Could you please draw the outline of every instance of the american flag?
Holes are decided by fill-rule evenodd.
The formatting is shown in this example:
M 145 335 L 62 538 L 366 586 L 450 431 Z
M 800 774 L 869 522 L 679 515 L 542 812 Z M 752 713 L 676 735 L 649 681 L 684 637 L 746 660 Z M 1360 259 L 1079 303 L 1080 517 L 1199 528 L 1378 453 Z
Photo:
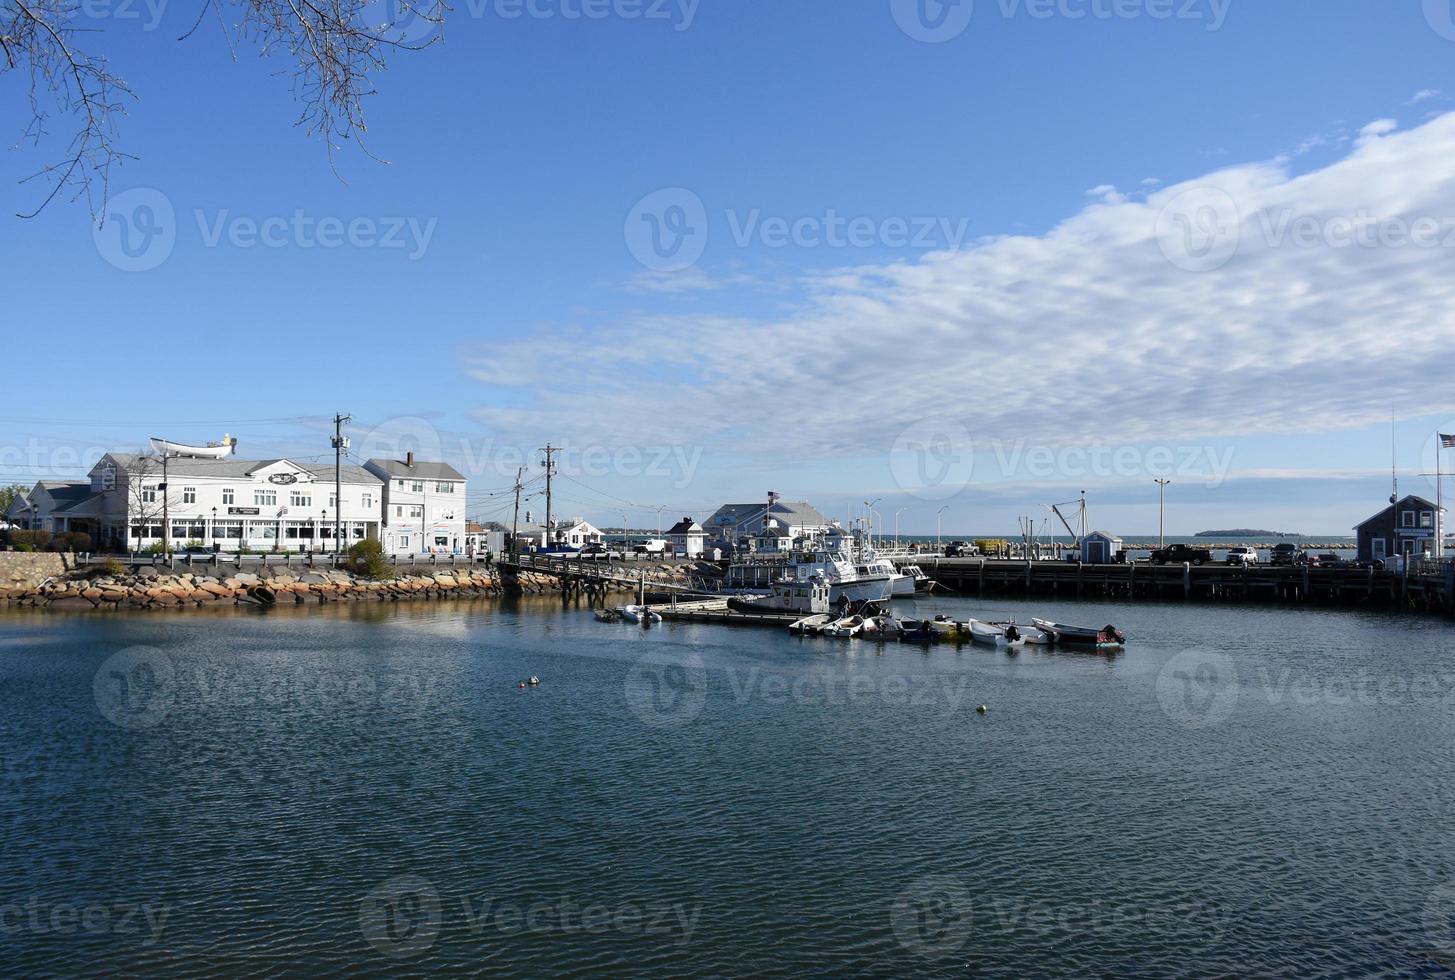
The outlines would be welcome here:
M 1440 433 L 1439 438 L 1441 442 L 1441 448 L 1448 449 L 1455 448 L 1455 435 L 1449 435 Z
M 771 503 L 777 502 L 780 498 L 780 494 L 773 491 L 769 491 L 768 498 Z M 1455 445 L 1453 441 L 1451 445 Z

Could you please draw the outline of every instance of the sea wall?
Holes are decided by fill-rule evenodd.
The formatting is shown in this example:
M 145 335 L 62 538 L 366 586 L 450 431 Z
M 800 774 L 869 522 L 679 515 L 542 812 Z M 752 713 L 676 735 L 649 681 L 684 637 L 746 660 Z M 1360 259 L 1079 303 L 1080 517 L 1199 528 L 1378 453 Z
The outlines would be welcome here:
M 0 589 L 24 589 L 36 587 L 47 578 L 64 576 L 73 561 L 67 561 L 68 556 L 53 552 L 28 553 L 8 551 L 0 553 Z
M 65 576 L 59 555 L 21 555 L 30 559 L 54 559 L 54 564 L 38 563 L 23 568 L 28 577 L 11 583 L 0 578 L 0 605 L 70 609 L 146 609 L 206 606 L 220 604 L 255 605 L 460 598 L 501 595 L 509 591 L 532 595 L 559 593 L 561 584 L 555 577 L 527 571 L 505 583 L 495 569 L 466 568 L 404 574 L 385 580 L 374 580 L 335 570 L 269 571 L 265 573 L 168 573 L 146 565 L 127 574 L 111 575 L 95 570 Z M 641 570 L 649 585 L 683 582 L 688 569 L 664 565 Z M 45 569 L 57 580 L 43 586 Z

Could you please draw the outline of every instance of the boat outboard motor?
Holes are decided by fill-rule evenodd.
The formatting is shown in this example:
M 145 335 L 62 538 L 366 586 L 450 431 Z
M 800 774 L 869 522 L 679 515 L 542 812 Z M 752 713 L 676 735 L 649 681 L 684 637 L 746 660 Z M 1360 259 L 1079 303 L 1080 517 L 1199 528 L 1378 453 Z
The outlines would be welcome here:
M 1021 639 L 1021 635 L 1015 625 L 1011 624 L 1006 629 L 1005 634 L 1008 640 L 1012 642 Z

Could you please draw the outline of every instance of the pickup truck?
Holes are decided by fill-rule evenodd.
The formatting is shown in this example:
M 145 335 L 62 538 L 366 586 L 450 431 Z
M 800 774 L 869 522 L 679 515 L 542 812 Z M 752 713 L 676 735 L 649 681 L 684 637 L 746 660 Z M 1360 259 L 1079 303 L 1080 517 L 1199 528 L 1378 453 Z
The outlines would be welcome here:
M 1270 564 L 1276 566 L 1287 566 L 1296 564 L 1300 553 L 1297 545 L 1285 542 L 1275 545 L 1270 554 Z
M 1204 548 L 1198 548 L 1182 544 L 1174 544 L 1157 550 L 1152 551 L 1150 560 L 1153 564 L 1160 565 L 1188 563 L 1197 566 L 1209 563 L 1213 560 L 1211 550 Z

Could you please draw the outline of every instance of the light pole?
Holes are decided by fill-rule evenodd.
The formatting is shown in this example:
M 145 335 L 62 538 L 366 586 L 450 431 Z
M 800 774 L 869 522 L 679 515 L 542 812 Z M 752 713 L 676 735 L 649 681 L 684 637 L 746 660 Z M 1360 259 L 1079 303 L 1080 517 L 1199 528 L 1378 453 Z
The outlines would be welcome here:
M 1155 478 L 1154 481 L 1159 485 L 1159 549 L 1165 548 L 1164 518 L 1165 502 L 1165 487 L 1172 482 L 1169 478 Z
M 936 518 L 936 552 L 939 553 L 942 551 L 941 546 L 941 518 L 944 511 L 948 509 L 949 505 L 944 505 L 937 511 Z
M 897 551 L 899 547 L 899 538 L 900 516 L 905 508 L 901 508 L 895 512 L 895 547 Z

